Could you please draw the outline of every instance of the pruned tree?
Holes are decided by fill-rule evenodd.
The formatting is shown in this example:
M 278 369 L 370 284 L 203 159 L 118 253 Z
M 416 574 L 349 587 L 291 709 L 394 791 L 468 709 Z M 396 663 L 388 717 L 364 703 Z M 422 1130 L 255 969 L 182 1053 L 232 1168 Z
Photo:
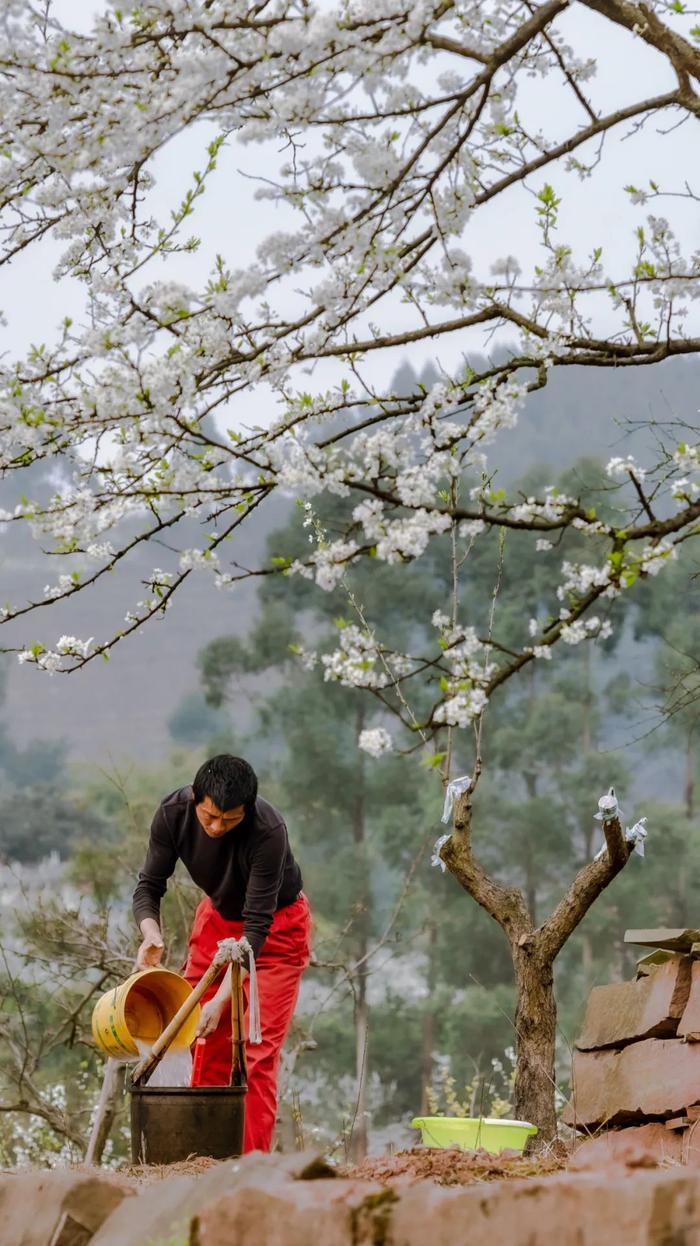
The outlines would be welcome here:
M 514 1091 L 515 1117 L 537 1122 L 542 1142 L 556 1137 L 555 1088 L 556 1005 L 554 996 L 553 967 L 556 958 L 593 903 L 627 863 L 632 850 L 621 825 L 616 802 L 613 798 L 602 821 L 607 851 L 581 868 L 552 912 L 536 927 L 520 888 L 502 886 L 481 867 L 473 850 L 471 798 L 478 776 L 478 771 L 467 790 L 456 798 L 453 833 L 440 848 L 440 855 L 461 886 L 490 914 L 503 930 L 511 951 L 516 982 L 517 1001 L 514 1022 L 517 1057 Z
M 0 468 L 5 478 L 56 465 L 63 482 L 36 485 L 0 518 L 29 526 L 62 565 L 57 580 L 28 602 L 4 602 L 7 648 L 48 671 L 72 671 L 102 656 L 168 608 L 190 574 L 210 571 L 224 591 L 253 575 L 303 575 L 330 590 L 363 558 L 399 564 L 422 556 L 443 538 L 451 542 L 455 589 L 449 613 L 434 612 L 435 644 L 414 654 L 376 636 L 357 599 L 357 621 L 341 630 L 337 651 L 322 656 L 328 678 L 365 689 L 424 746 L 478 723 L 496 690 L 558 648 L 608 634 L 612 604 L 635 582 L 656 574 L 699 529 L 698 454 L 689 416 L 660 427 L 644 468 L 630 454 L 611 458 L 609 507 L 603 516 L 572 492 L 510 496 L 496 485 L 486 454 L 556 369 L 643 366 L 699 351 L 690 316 L 700 288 L 700 258 L 662 216 L 635 217 L 650 200 L 694 199 L 693 186 L 660 183 L 646 136 L 652 123 L 670 132 L 697 119 L 700 49 L 684 6 L 601 0 L 491 3 L 389 0 L 378 8 L 359 0 L 334 6 L 241 0 L 152 1 L 128 11 L 110 6 L 87 35 L 64 29 L 48 4 L 8 2 L 2 16 L 0 214 L 3 262 L 28 262 L 43 239 L 62 246 L 55 274 L 83 285 L 85 315 L 64 318 L 54 338 L 0 368 Z M 522 1035 L 518 1106 L 550 1132 L 553 1124 L 529 1032 L 549 1044 L 552 960 L 573 925 L 627 858 L 619 826 L 608 824 L 609 855 L 585 868 L 560 906 L 535 933 L 521 899 L 488 879 L 473 862 L 466 797 L 445 859 L 462 883 L 507 928 L 517 967 L 535 1003 L 519 1013 Z M 457 590 L 459 569 L 473 547 L 494 533 L 530 533 L 549 573 L 540 613 L 523 622 L 518 643 L 502 644 L 492 626 L 479 632 Z M 258 195 L 279 209 L 283 227 L 263 235 L 257 257 L 245 267 L 219 253 L 202 276 L 190 219 L 246 144 L 263 144 L 266 171 Z M 343 528 L 327 532 L 308 509 L 310 547 L 303 558 L 250 567 L 228 543 L 280 488 L 309 501 L 331 491 L 351 501 Z M 135 549 L 151 544 L 159 550 L 142 599 L 103 638 L 37 636 L 40 618 L 128 565 Z M 602 194 L 629 201 L 631 248 L 564 239 L 571 193 L 594 209 Z M 613 32 L 632 60 L 645 47 L 653 68 L 595 99 L 595 62 L 572 49 L 576 14 L 594 25 L 600 62 L 612 57 Z M 499 207 L 531 229 L 522 255 L 495 254 L 490 268 L 465 250 L 469 233 Z M 154 192 L 157 161 L 186 136 L 205 150 L 183 199 L 163 209 Z M 433 386 L 386 386 L 378 364 L 419 343 L 433 343 L 448 360 Z M 509 350 L 475 369 L 465 359 L 477 330 L 508 335 Z M 617 184 L 616 160 L 622 136 L 637 144 L 641 176 L 625 189 Z M 379 755 L 391 743 L 382 725 L 361 732 L 364 748 Z M 558 550 L 567 534 L 575 535 L 579 552 L 559 565 Z M 442 778 L 448 779 L 455 736 L 449 736 Z M 192 545 L 192 519 L 201 522 L 206 537 Z M 265 414 L 251 427 L 248 411 L 253 399 Z M 409 693 L 428 679 L 431 702 Z M 661 90 L 648 93 L 657 68 Z

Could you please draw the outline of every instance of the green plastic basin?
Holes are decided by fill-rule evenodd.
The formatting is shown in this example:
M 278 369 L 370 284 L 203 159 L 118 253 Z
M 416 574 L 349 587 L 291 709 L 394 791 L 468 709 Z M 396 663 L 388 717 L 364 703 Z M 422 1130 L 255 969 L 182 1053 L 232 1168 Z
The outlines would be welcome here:
M 496 1155 L 504 1149 L 523 1150 L 528 1137 L 537 1133 L 537 1128 L 528 1122 L 507 1119 L 441 1117 L 417 1117 L 412 1120 L 411 1127 L 421 1130 L 423 1144 L 429 1147 L 447 1148 L 456 1146 L 464 1150 L 483 1149 Z

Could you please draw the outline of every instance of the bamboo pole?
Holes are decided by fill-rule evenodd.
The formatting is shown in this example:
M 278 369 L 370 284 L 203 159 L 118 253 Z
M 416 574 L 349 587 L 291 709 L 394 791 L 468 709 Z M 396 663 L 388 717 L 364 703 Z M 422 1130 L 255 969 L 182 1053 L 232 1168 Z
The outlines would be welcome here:
M 232 1062 L 230 1086 L 244 1086 L 246 1081 L 245 1039 L 244 1034 L 244 1012 L 240 962 L 232 962 L 230 969 L 231 1001 Z
M 242 965 L 238 964 L 237 987 L 241 1035 L 240 1056 L 242 1079 L 243 1084 L 247 1084 L 247 1064 L 246 1049 L 244 1031 L 244 1018 L 245 1010 L 243 988 L 243 976 L 241 966 Z
M 234 971 L 240 967 L 231 963 L 229 971 L 231 1022 L 232 1050 L 232 1062 L 230 1082 L 231 1087 L 240 1084 L 240 1035 L 241 1021 L 239 1009 L 238 986 L 238 979 L 239 975 Z

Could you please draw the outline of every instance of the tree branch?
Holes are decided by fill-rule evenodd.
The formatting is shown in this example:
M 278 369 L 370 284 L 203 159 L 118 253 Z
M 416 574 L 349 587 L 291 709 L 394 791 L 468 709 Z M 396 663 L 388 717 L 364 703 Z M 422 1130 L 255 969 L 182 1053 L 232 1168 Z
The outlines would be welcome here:
M 496 882 L 474 858 L 471 835 L 472 797 L 478 776 L 477 771 L 469 789 L 456 798 L 453 831 L 440 850 L 440 857 L 458 882 L 503 929 L 511 945 L 532 930 L 532 923 L 523 893 L 517 888 L 506 887 Z
M 630 857 L 631 849 L 627 843 L 618 816 L 602 823 L 607 849 L 599 858 L 588 863 L 577 874 L 561 901 L 536 933 L 538 949 L 549 963 L 554 959 L 597 898 L 625 866 Z
M 680 35 L 665 26 L 646 4 L 635 5 L 623 0 L 583 0 L 586 6 L 600 13 L 609 20 L 632 31 L 655 49 L 667 57 L 674 67 L 682 86 L 689 92 L 688 76 L 700 82 L 700 51 Z M 684 98 L 684 105 L 691 107 L 690 101 Z M 700 103 L 694 96 L 696 106 Z

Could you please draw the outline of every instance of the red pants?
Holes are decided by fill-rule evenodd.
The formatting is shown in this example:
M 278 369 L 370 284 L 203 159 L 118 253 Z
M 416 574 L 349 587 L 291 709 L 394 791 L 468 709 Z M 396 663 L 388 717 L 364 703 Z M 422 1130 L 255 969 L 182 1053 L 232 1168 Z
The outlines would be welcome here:
M 277 1081 L 280 1053 L 294 1013 L 301 977 L 309 962 L 311 917 L 307 898 L 302 894 L 296 901 L 276 913 L 268 935 L 256 963 L 259 990 L 262 1043 L 246 1046 L 248 1078 L 243 1151 L 270 1151 L 277 1113 Z M 199 981 L 210 964 L 220 939 L 239 938 L 243 935 L 243 922 L 227 921 L 217 912 L 209 898 L 205 898 L 197 908 L 190 938 L 185 977 L 193 984 Z M 205 1040 L 205 1048 L 197 1079 L 198 1085 L 229 1085 L 231 1075 L 232 1049 L 230 1009 L 226 1008 L 216 1031 Z M 219 987 L 217 983 L 204 994 L 202 1003 L 212 998 Z M 247 978 L 244 984 L 246 1015 L 248 1003 Z

